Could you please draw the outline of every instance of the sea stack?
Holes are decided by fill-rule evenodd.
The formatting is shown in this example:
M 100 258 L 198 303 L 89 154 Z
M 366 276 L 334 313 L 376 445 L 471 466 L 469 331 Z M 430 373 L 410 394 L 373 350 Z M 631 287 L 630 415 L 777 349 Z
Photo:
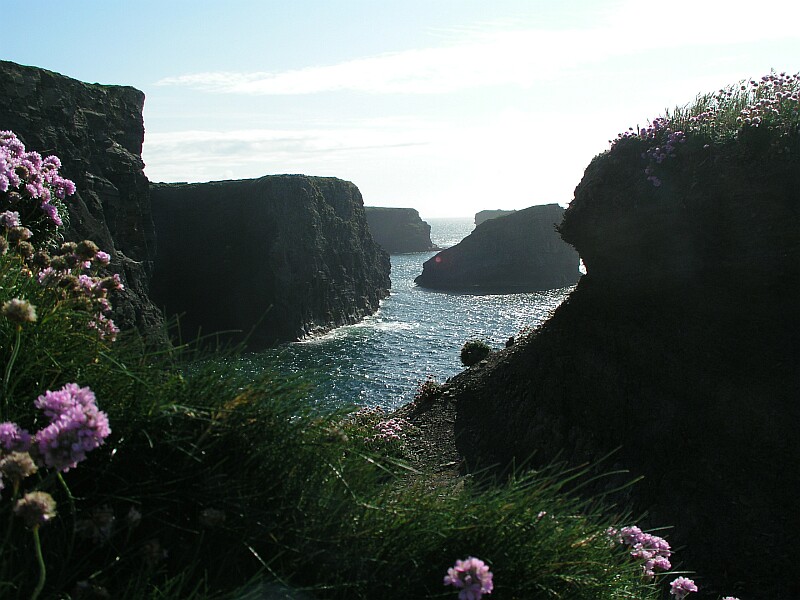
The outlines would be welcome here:
M 578 253 L 560 237 L 556 230 L 564 215 L 564 209 L 556 204 L 531 207 L 482 222 L 473 232 L 458 244 L 442 251 L 424 263 L 422 274 L 414 281 L 421 287 L 452 291 L 482 293 L 511 293 L 540 291 L 565 287 L 574 284 L 580 277 Z
M 365 207 L 365 211 L 370 230 L 375 241 L 390 254 L 396 254 L 439 250 L 431 240 L 430 234 L 431 228 L 429 224 L 422 220 L 417 210 L 412 208 Z

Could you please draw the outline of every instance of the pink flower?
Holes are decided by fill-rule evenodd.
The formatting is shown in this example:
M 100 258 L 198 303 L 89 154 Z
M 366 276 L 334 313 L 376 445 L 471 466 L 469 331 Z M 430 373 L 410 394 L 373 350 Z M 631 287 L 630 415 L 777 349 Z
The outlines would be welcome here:
M 689 593 L 699 591 L 693 580 L 683 577 L 679 577 L 670 583 L 671 591 L 670 589 L 670 594 L 675 596 L 676 600 L 683 600 Z
M 452 585 L 460 590 L 458 600 L 479 600 L 483 594 L 491 594 L 493 587 L 493 575 L 486 564 L 480 559 L 473 557 L 469 557 L 465 560 L 457 560 L 454 567 L 449 568 L 447 574 L 444 578 L 444 585 Z

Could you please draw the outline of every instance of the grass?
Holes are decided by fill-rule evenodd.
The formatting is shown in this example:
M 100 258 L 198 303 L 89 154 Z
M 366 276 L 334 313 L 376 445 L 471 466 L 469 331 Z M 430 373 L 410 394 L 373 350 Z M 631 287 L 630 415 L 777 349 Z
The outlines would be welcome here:
M 21 483 L 24 490 L 47 490 L 58 502 L 58 516 L 39 531 L 48 572 L 43 597 L 78 598 L 105 591 L 115 598 L 245 598 L 268 594 L 308 598 L 445 598 L 457 595 L 441 581 L 457 558 L 480 556 L 493 570 L 497 598 L 656 598 L 655 587 L 641 578 L 641 568 L 604 533 L 614 520 L 602 505 L 564 492 L 572 476 L 554 469 L 524 474 L 492 486 L 474 476 L 431 484 L 427 474 L 412 470 L 403 460 L 402 439 L 376 437 L 382 417 L 367 413 L 322 413 L 309 408 L 305 399 L 313 381 L 268 369 L 255 380 L 220 370 L 219 362 L 194 362 L 190 348 L 149 355 L 134 334 L 124 335 L 115 343 L 104 342 L 81 324 L 86 315 L 26 275 L 21 260 L 11 253 L 0 257 L 0 303 L 23 296 L 37 307 L 38 321 L 20 326 L 0 316 L 0 370 L 9 374 L 2 417 L 34 431 L 44 425 L 32 402 L 39 394 L 71 382 L 92 388 L 111 423 L 112 435 L 82 463 L 60 477 L 45 469 Z M 30 597 L 39 573 L 31 533 L 14 520 L 12 486 L 7 485 L 0 500 L 0 520 L 14 525 L 5 530 L 0 587 L 1 597 Z

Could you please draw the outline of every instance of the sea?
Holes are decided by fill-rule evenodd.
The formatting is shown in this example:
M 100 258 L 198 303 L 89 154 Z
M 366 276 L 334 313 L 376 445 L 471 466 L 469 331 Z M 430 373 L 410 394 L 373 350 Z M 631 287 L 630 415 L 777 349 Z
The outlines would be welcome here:
M 506 340 L 545 321 L 574 287 L 541 292 L 498 295 L 462 294 L 430 290 L 416 286 L 413 279 L 422 272 L 423 262 L 434 256 L 436 251 L 391 255 L 391 290 L 377 312 L 357 324 L 340 327 L 326 334 L 258 353 L 245 354 L 236 361 L 236 369 L 254 375 L 270 365 L 288 373 L 306 373 L 314 384 L 308 400 L 324 411 L 348 406 L 380 406 L 387 409 L 394 409 L 412 400 L 419 384 L 429 377 L 441 382 L 461 371 L 460 350 L 466 340 L 481 339 L 494 349 L 504 347 Z M 429 218 L 432 242 L 443 249 L 455 245 L 474 229 L 473 218 Z

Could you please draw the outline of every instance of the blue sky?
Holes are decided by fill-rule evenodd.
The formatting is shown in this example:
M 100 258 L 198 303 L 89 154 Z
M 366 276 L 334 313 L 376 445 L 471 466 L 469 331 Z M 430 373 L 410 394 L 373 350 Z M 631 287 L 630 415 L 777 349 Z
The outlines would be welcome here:
M 469 216 L 482 209 L 523 207 L 554 202 L 568 204 L 588 162 L 620 132 L 694 99 L 695 95 L 775 70 L 800 72 L 800 3 L 785 0 L 721 1 L 674 0 L 668 3 L 592 0 L 231 0 L 211 2 L 203 0 L 43 0 L 38 3 L 0 0 L 5 28 L 0 40 L 0 58 L 45 68 L 88 82 L 131 85 L 146 92 L 144 161 L 151 181 L 203 181 L 288 173 L 341 177 L 358 185 L 368 206 L 414 206 L 424 217 Z

